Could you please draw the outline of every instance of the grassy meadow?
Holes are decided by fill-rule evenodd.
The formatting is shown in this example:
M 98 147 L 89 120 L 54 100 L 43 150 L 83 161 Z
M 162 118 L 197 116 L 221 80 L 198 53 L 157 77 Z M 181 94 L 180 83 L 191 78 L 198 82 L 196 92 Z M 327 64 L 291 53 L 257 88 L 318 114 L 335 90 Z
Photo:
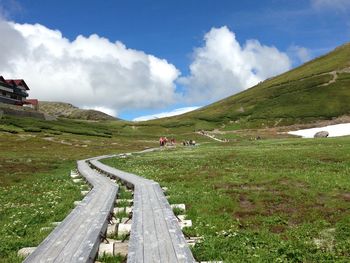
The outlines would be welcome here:
M 4 116 L 0 121 L 0 230 L 0 262 L 22 262 L 16 254 L 19 248 L 39 245 L 53 228 L 52 222 L 61 221 L 73 208 L 73 202 L 82 198 L 80 191 L 87 186 L 74 184 L 69 176 L 70 170 L 75 168 L 76 160 L 104 154 L 134 151 L 157 146 L 157 140 L 160 135 L 173 136 L 180 142 L 184 139 L 194 139 L 200 144 L 195 147 L 183 147 L 179 142 L 177 148 L 141 155 L 134 155 L 125 159 L 106 159 L 107 164 L 156 180 L 169 188 L 170 203 L 185 203 L 187 207 L 186 216 L 193 221 L 193 227 L 185 230 L 187 234 L 205 237 L 203 241 L 195 246 L 193 253 L 198 260 L 224 260 L 228 262 L 338 262 L 348 262 L 350 246 L 350 183 L 349 178 L 350 158 L 350 138 L 307 140 L 282 137 L 276 140 L 275 135 L 253 130 L 219 135 L 232 141 L 228 143 L 220 143 L 194 133 L 191 125 L 157 125 L 150 123 L 130 123 L 118 121 L 78 121 L 63 119 L 56 121 L 43 121 L 35 119 Z M 258 133 L 263 136 L 264 140 L 249 140 Z M 105 257 L 104 262 L 113 262 L 116 258 Z
M 188 235 L 203 236 L 203 241 L 192 249 L 197 260 L 222 260 L 229 262 L 348 262 L 350 257 L 350 137 L 322 139 L 272 139 L 256 141 L 243 140 L 229 143 L 204 143 L 195 147 L 179 147 L 143 155 L 134 155 L 125 159 L 112 158 L 104 161 L 106 164 L 150 178 L 169 188 L 170 203 L 185 203 L 187 207 L 187 218 L 193 220 L 193 227 L 185 230 Z
M 0 256 L 0 262 L 22 262 L 21 258 L 17 257 L 17 251 L 23 247 L 37 246 L 50 232 L 54 227 L 51 223 L 61 221 L 74 208 L 73 201 L 82 199 L 81 190 L 86 190 L 86 186 L 74 184 L 69 175 L 71 169 L 76 169 L 76 160 L 104 154 L 144 149 L 144 147 L 157 145 L 154 136 L 145 134 L 141 136 L 136 130 L 132 135 L 133 128 L 127 129 L 117 122 L 93 122 L 62 120 L 51 122 L 28 118 L 17 118 L 6 116 L 0 120 Z

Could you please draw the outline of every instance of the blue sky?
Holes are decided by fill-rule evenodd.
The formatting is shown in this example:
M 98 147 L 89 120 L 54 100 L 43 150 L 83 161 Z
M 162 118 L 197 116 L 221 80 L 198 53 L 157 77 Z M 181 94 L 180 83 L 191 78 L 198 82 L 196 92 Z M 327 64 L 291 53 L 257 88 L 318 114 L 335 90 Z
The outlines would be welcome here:
M 59 30 L 62 37 L 73 43 L 80 34 L 88 39 L 92 33 L 112 43 L 119 41 L 128 49 L 134 50 L 167 62 L 159 74 L 169 73 L 164 87 L 158 83 L 151 83 L 152 77 L 143 76 L 138 83 L 149 83 L 147 93 L 145 88 L 144 98 L 153 97 L 138 106 L 137 101 L 129 101 L 126 97 L 116 103 L 110 102 L 107 108 L 115 110 L 118 116 L 127 119 L 183 107 L 206 104 L 242 90 L 264 78 L 281 73 L 278 69 L 267 71 L 263 68 L 270 64 L 265 61 L 271 58 L 272 65 L 279 61 L 284 61 L 279 67 L 282 72 L 324 53 L 348 41 L 350 34 L 350 0 L 311 0 L 289 1 L 285 0 L 253 1 L 211 1 L 207 0 L 195 1 L 191 0 L 183 1 L 58 1 L 0 0 L 3 21 L 15 23 L 27 42 L 29 28 L 19 27 L 24 24 L 34 25 L 39 24 L 50 30 Z M 126 89 L 120 89 L 121 94 L 128 93 L 136 99 L 140 91 L 134 85 L 140 85 L 120 79 Z M 6 74 L 20 74 L 28 77 L 33 90 L 38 80 L 30 78 L 36 74 L 33 68 L 31 72 L 3 70 Z M 211 48 L 210 44 L 230 49 L 226 55 L 234 57 L 224 62 L 220 59 L 226 54 L 216 54 L 215 48 Z M 87 99 L 87 105 L 83 101 L 72 98 L 72 103 L 80 106 L 95 106 L 92 99 Z M 256 60 L 255 64 L 248 63 L 248 72 L 243 73 L 234 67 L 245 68 L 245 59 Z M 104 87 L 109 85 L 117 98 L 119 86 L 110 81 Z M 156 88 L 160 88 L 154 94 L 164 93 L 167 99 L 155 100 L 153 93 Z M 79 78 L 93 78 L 94 72 Z M 237 74 L 250 78 L 250 81 L 243 80 Z M 132 68 L 131 76 L 140 74 Z M 256 41 L 247 48 L 249 39 Z M 223 76 L 217 68 L 227 71 Z M 224 87 L 227 82 L 232 83 L 232 87 Z M 100 41 L 93 41 L 97 49 Z M 96 108 L 105 106 L 100 101 Z M 61 99 L 53 94 L 52 100 Z M 111 71 L 113 77 L 120 73 Z M 175 68 L 178 73 L 170 69 L 169 65 Z M 49 61 L 50 53 L 44 61 Z M 216 77 L 221 84 L 216 85 Z M 119 79 L 115 77 L 114 82 L 118 83 Z M 43 99 L 50 99 L 48 94 Z M 112 62 L 108 61 L 109 65 L 114 66 Z M 91 45 L 93 40 L 89 39 Z

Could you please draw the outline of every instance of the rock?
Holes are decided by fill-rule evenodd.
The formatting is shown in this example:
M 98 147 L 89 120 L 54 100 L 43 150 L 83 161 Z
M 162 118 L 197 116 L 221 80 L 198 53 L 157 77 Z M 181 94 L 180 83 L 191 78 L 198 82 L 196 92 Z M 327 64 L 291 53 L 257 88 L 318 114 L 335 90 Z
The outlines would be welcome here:
M 75 183 L 79 183 L 84 181 L 81 179 L 73 179 L 74 184 Z
M 52 227 L 42 227 L 41 229 L 40 227 L 40 232 L 43 232 L 52 230 Z
M 130 233 L 132 224 L 130 223 L 125 224 L 121 223 L 120 222 L 117 226 L 118 236 L 125 235 L 129 233 Z
M 114 225 L 109 224 L 107 228 L 107 233 L 106 231 L 107 236 L 109 236 L 114 235 L 117 231 L 117 224 L 112 224 Z
M 122 242 L 118 240 L 107 239 L 109 243 L 101 243 L 99 247 L 98 256 L 101 257 L 104 255 L 106 255 L 115 256 L 119 254 L 122 256 L 126 256 L 128 253 L 128 242 Z
M 172 209 L 180 209 L 184 211 L 186 210 L 186 208 L 185 204 L 172 204 L 170 205 Z
M 18 252 L 18 256 L 22 257 L 26 257 L 30 255 L 36 248 L 37 247 L 27 247 L 20 249 Z
M 326 131 L 321 131 L 316 133 L 315 132 L 314 138 L 325 138 L 329 136 L 329 133 Z
M 178 222 L 181 229 L 185 228 L 186 227 L 192 227 L 192 221 L 190 220 L 183 220 L 179 222 Z
M 81 191 L 81 195 L 85 196 L 86 195 L 90 192 L 88 191 Z

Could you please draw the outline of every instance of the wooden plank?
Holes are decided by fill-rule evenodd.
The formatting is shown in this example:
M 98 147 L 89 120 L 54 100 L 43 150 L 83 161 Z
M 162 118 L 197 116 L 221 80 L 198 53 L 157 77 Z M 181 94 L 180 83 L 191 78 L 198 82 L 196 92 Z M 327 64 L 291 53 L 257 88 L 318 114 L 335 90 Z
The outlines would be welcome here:
M 155 185 L 155 191 L 157 196 L 163 207 L 162 211 L 163 211 L 164 216 L 173 244 L 176 254 L 178 262 L 196 262 L 189 247 L 178 223 L 178 219 L 175 216 L 168 202 L 168 201 L 159 185 Z
M 131 234 L 129 243 L 128 262 L 195 262 L 190 249 L 180 228 L 177 220 L 159 184 L 151 180 L 145 179 L 136 175 L 113 168 L 101 163 L 97 159 L 90 162 L 97 168 L 107 173 L 113 178 L 117 178 L 130 183 L 134 184 L 134 209 Z
M 161 204 L 158 199 L 157 195 L 155 191 L 155 187 L 159 184 L 155 184 L 148 190 L 150 191 L 149 196 L 149 200 L 153 210 L 154 218 L 154 223 L 156 227 L 157 239 L 159 246 L 160 262 L 168 262 L 170 263 L 177 262 L 177 257 L 175 251 L 173 242 L 172 242 L 168 227 L 163 213 L 163 209 Z
M 70 213 L 38 247 L 31 255 L 26 258 L 24 262 L 93 262 L 98 249 L 100 237 L 100 233 L 105 231 L 107 227 L 109 214 L 113 208 L 118 189 L 118 186 L 105 177 L 95 172 L 87 165 L 85 161 L 78 161 L 78 167 L 79 171 L 94 188 L 89 192 L 78 206 Z
M 145 183 L 141 190 L 142 192 L 142 203 L 143 223 L 142 221 L 143 227 L 144 251 L 144 262 L 160 262 L 159 246 L 163 245 L 158 242 L 157 235 L 154 218 L 151 202 L 150 203 L 149 189 L 150 185 L 146 184 Z
M 142 202 L 142 197 L 141 190 L 144 185 L 136 185 L 134 189 L 134 201 L 132 225 L 130 238 L 129 243 L 127 262 L 133 263 L 136 262 L 143 262 L 144 246 L 143 232 L 143 228 L 142 221 L 143 223 Z

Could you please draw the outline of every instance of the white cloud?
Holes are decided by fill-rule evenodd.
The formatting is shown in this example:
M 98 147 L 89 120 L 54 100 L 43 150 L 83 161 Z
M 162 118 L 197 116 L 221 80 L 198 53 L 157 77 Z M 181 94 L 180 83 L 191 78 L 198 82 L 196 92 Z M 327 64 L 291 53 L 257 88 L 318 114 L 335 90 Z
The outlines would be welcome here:
M 311 58 L 310 50 L 304 47 L 302 47 L 297 45 L 293 45 L 288 48 L 288 54 L 292 60 L 293 60 L 298 64 L 300 63 L 298 62 L 304 63 L 310 60 Z
M 234 34 L 225 26 L 220 28 L 212 28 L 204 37 L 205 42 L 204 46 L 195 49 L 193 62 L 190 66 L 190 76 L 180 78 L 178 82 L 186 87 L 186 97 L 193 102 L 207 100 L 214 101 L 241 91 L 250 87 L 256 84 L 260 81 L 283 72 L 291 68 L 291 62 L 288 56 L 274 47 L 262 45 L 258 40 L 248 40 L 243 47 L 236 39 Z
M 111 116 L 115 116 L 116 118 L 117 114 L 117 111 L 104 107 L 100 107 L 94 106 L 95 107 L 88 106 L 84 106 L 81 108 L 85 109 L 89 109 L 99 111 L 107 114 Z
M 143 116 L 138 117 L 132 120 L 135 121 L 144 121 L 148 120 L 161 118 L 173 116 L 180 115 L 197 109 L 201 107 L 197 106 L 193 106 L 191 107 L 185 107 L 176 109 L 168 112 L 164 112 L 156 114 Z
M 124 109 L 155 108 L 172 104 L 176 96 L 174 82 L 180 74 L 176 67 L 164 60 L 137 50 L 129 49 L 122 43 L 118 41 L 114 43 L 107 39 L 94 34 L 88 37 L 79 35 L 75 40 L 71 41 L 64 37 L 60 31 L 51 29 L 39 24 L 21 24 L 5 21 L 0 21 L 0 33 L 1 37 L 0 46 L 0 72 L 6 78 L 24 78 L 31 89 L 29 93 L 31 97 L 43 100 L 50 100 L 68 102 L 78 106 L 86 106 L 92 108 L 102 108 L 106 112 L 116 112 Z
M 334 9 L 336 9 L 340 11 L 345 11 L 348 9 L 350 9 L 350 1 L 348 0 L 311 0 L 311 4 L 313 8 L 320 10 L 328 10 L 329 8 Z
M 77 106 L 98 109 L 115 116 L 120 111 L 130 109 L 160 108 L 171 104 L 181 99 L 185 99 L 187 103 L 205 103 L 214 101 L 238 92 L 250 87 L 264 79 L 288 70 L 291 66 L 291 62 L 287 55 L 274 47 L 260 44 L 258 40 L 248 40 L 242 47 L 233 34 L 227 27 L 213 28 L 204 36 L 205 45 L 195 49 L 193 60 L 190 66 L 190 75 L 179 79 L 180 72 L 175 66 L 165 60 L 146 53 L 128 48 L 120 41 L 112 42 L 107 39 L 94 34 L 87 37 L 80 35 L 72 41 L 64 37 L 60 31 L 51 29 L 39 24 L 22 24 L 0 20 L 0 34 L 2 38 L 0 42 L 0 73 L 6 78 L 21 78 L 25 79 L 30 88 L 30 97 L 45 100 L 59 101 L 71 103 Z M 186 87 L 184 94 L 179 94 L 176 90 L 176 80 Z

